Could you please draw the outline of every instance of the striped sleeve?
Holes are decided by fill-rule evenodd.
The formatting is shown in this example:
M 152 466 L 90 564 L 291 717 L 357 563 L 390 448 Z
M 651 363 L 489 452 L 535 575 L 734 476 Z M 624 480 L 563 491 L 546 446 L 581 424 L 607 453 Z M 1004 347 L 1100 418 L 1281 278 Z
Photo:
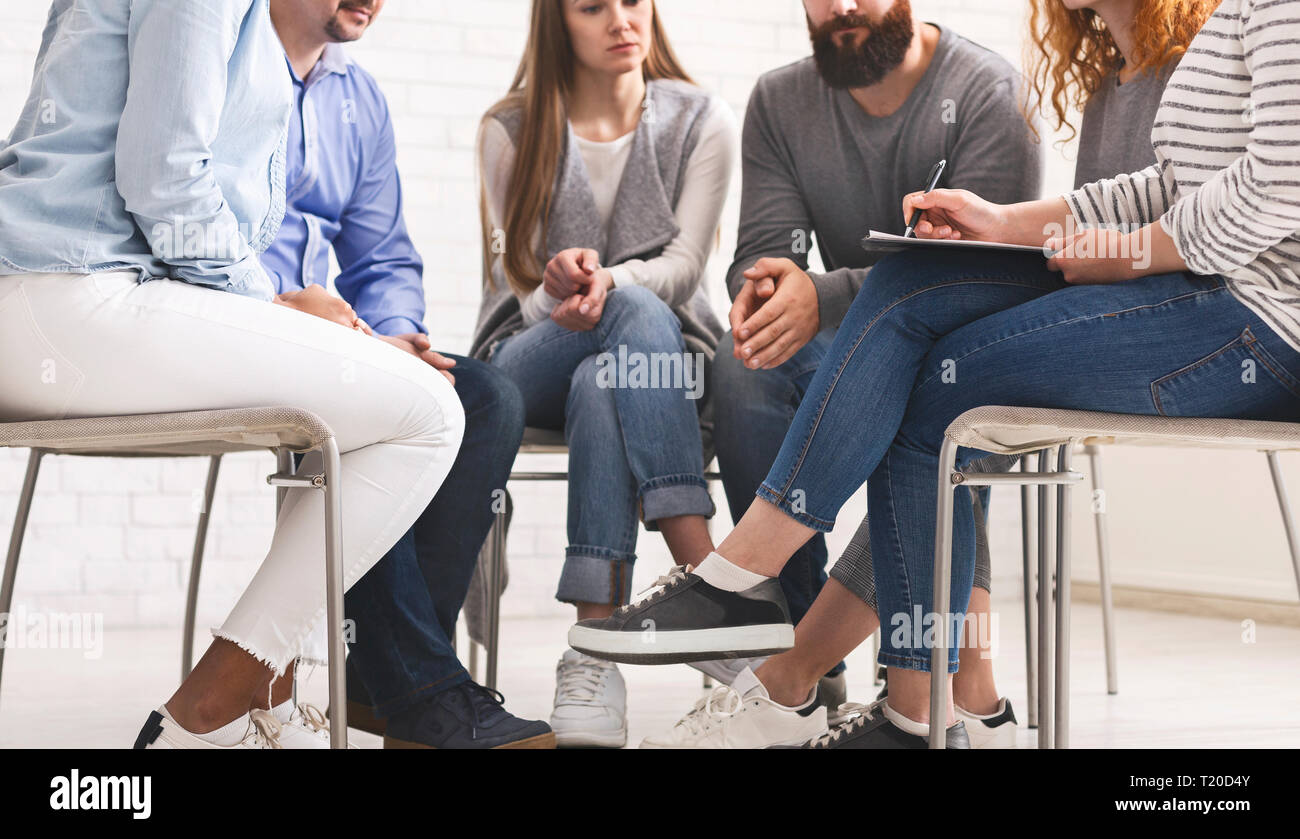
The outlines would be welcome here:
M 1250 75 L 1249 138 L 1244 153 L 1175 203 L 1161 220 L 1191 271 L 1203 274 L 1225 274 L 1253 263 L 1261 255 L 1300 230 L 1300 59 L 1300 0 L 1242 0 L 1240 24 L 1245 63 Z
M 1142 226 L 1156 221 L 1169 207 L 1176 188 L 1172 168 L 1167 160 L 1162 160 L 1143 170 L 1088 184 L 1064 197 L 1077 221 L 1084 227 Z

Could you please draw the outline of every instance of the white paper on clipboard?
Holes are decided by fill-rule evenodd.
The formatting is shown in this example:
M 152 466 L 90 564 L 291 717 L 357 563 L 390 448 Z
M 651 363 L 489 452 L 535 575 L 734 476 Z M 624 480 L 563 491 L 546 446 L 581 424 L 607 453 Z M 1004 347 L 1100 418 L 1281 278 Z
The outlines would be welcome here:
M 890 253 L 915 248 L 998 251 L 1007 252 L 1032 253 L 1047 258 L 1042 247 L 971 240 L 951 240 L 908 238 L 892 234 L 871 230 L 866 238 L 861 240 L 861 247 L 870 252 Z

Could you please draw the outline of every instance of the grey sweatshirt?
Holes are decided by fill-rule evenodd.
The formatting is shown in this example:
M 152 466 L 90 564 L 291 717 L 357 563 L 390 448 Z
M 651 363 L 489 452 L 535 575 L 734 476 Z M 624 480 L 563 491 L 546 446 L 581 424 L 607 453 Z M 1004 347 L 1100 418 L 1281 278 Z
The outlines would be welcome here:
M 742 140 L 743 183 L 741 217 L 736 258 L 728 274 L 728 289 L 733 299 L 745 282 L 742 273 L 763 257 L 787 257 L 806 269 L 813 233 L 828 273 L 812 276 L 818 290 L 822 329 L 838 327 L 864 281 L 871 259 L 858 243 L 870 228 L 901 235 L 906 227 L 901 208 L 902 196 L 925 187 L 924 179 L 939 158 L 949 162 L 942 186 L 968 189 L 994 202 L 1007 203 L 1038 198 L 1041 178 L 1041 148 L 1031 136 L 1021 108 L 1022 76 L 1000 56 L 940 27 L 940 39 L 929 68 L 906 102 L 889 117 L 870 117 L 846 91 L 830 89 L 822 80 L 811 57 L 765 74 L 758 82 L 749 102 Z

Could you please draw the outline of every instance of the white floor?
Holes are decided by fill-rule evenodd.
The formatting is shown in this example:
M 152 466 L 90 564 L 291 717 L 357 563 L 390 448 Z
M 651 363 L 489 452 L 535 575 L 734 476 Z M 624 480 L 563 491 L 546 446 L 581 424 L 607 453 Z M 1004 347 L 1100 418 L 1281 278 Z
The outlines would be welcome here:
M 1082 603 L 1074 609 L 1072 744 L 1076 747 L 1300 747 L 1300 629 L 1257 625 L 1250 643 L 1240 622 L 1128 610 L 1119 611 L 1120 694 L 1106 696 L 1099 608 Z M 6 656 L 0 711 L 0 747 L 111 748 L 129 746 L 148 711 L 162 702 L 174 687 L 179 669 L 179 631 L 143 630 L 106 634 L 102 658 L 88 661 L 80 651 L 11 649 Z M 562 650 L 567 623 L 551 619 L 505 621 L 500 686 L 513 713 L 540 719 L 550 714 L 555 662 Z M 630 743 L 668 726 L 701 694 L 700 675 L 684 667 L 623 667 L 629 690 Z M 1005 603 L 999 622 L 1000 649 L 996 667 L 1002 691 L 1011 697 L 1023 724 L 1025 713 L 1022 615 L 1018 603 Z M 849 659 L 849 699 L 865 702 L 874 696 L 867 644 Z M 301 693 L 323 707 L 326 676 L 322 668 L 309 675 Z M 378 739 L 358 732 L 354 741 L 363 747 L 377 747 Z M 1032 746 L 1035 734 L 1022 727 L 1022 746 Z

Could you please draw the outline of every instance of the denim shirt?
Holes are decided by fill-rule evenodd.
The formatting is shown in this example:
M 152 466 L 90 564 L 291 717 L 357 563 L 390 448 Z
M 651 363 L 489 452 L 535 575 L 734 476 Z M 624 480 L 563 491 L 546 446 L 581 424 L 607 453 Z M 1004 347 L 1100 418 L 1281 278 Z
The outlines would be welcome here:
M 331 247 L 341 270 L 335 281 L 336 290 L 375 331 L 388 336 L 424 332 L 423 263 L 409 236 L 403 217 L 403 194 L 397 167 L 394 133 L 388 105 L 375 80 L 348 57 L 342 45 L 328 44 L 317 63 L 302 81 L 289 66 L 296 102 L 290 121 L 286 158 L 287 208 L 278 237 L 261 258 L 281 293 L 304 288 L 309 284 L 328 285 Z
M 293 91 L 284 71 L 284 55 L 263 0 L 57 0 L 51 6 L 28 100 L 13 131 L 0 150 L 0 273 L 138 270 L 141 280 L 169 278 L 267 300 L 274 295 L 273 283 L 257 257 L 275 238 L 284 210 L 284 145 Z

